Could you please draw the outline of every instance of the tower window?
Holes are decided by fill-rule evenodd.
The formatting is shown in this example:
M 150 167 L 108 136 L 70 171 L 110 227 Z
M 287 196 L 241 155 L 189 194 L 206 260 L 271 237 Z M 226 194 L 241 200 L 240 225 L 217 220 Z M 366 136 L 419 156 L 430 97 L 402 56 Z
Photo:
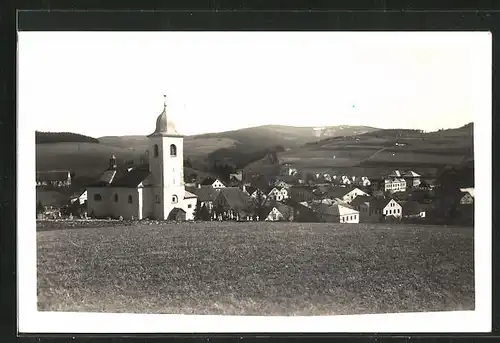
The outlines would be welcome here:
M 155 200 L 156 203 L 159 204 L 161 203 L 161 200 L 160 195 L 156 195 Z
M 115 193 L 114 196 L 114 201 L 117 202 L 118 202 L 119 198 L 118 200 L 118 194 Z
M 171 144 L 170 147 L 170 155 L 173 156 L 177 156 L 177 149 L 175 145 L 173 144 Z
M 159 148 L 157 144 L 155 144 L 154 147 L 154 157 L 158 157 L 159 155 Z
M 131 204 L 132 204 L 133 200 L 132 195 L 128 195 L 128 203 Z
M 94 194 L 94 200 L 97 201 L 101 201 L 102 199 L 101 195 L 99 194 Z
M 175 195 L 173 195 L 172 198 L 172 203 L 174 203 L 174 204 L 178 202 L 178 197 Z

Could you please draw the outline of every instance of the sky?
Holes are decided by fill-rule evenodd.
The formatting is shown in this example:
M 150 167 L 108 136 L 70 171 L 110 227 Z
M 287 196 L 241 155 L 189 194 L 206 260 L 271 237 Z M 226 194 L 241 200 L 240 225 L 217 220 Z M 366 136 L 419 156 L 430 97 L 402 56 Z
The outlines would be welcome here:
M 18 39 L 18 115 L 30 116 L 32 125 L 38 131 L 73 132 L 96 137 L 115 135 L 146 135 L 154 131 L 156 119 L 163 109 L 164 93 L 167 97 L 167 114 L 176 124 L 178 131 L 186 135 L 223 131 L 268 124 L 300 126 L 362 125 L 384 128 L 405 128 L 431 130 L 458 127 L 473 121 L 485 93 L 491 93 L 491 58 L 484 54 L 491 51 L 491 35 L 485 32 L 194 32 L 20 32 Z

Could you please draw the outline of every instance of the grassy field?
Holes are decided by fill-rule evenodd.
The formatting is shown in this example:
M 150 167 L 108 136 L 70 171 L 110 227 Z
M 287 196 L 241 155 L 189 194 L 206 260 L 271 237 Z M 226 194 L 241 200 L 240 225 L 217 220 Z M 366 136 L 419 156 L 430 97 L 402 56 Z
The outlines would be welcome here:
M 357 225 L 282 223 L 208 223 L 109 225 L 104 224 L 96 227 L 51 230 L 50 224 L 39 224 L 37 235 L 38 259 L 38 310 L 247 315 L 322 315 L 454 310 L 474 310 L 473 228 L 400 225 Z

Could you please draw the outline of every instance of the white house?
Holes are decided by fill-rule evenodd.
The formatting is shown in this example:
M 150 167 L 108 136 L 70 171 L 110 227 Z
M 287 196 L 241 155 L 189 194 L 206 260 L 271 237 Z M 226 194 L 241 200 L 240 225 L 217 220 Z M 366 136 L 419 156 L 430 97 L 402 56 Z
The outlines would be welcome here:
M 384 191 L 393 193 L 396 192 L 405 192 L 406 190 L 406 180 L 402 178 L 386 178 L 388 179 L 384 179 Z
M 408 172 L 404 173 L 404 178 L 408 187 L 418 187 L 421 183 L 421 175 L 413 171 L 406 171 Z
M 403 214 L 402 206 L 393 199 L 370 199 L 369 201 L 363 202 L 359 204 L 361 220 L 363 222 L 376 222 L 388 217 L 401 218 Z
M 347 223 L 359 223 L 360 219 L 359 212 L 347 204 L 340 202 L 336 202 L 332 204 L 316 203 L 309 204 L 309 206 L 318 216 L 320 220 L 324 222 Z
M 293 186 L 282 180 L 276 180 L 276 182 L 274 184 L 275 187 L 286 188 L 288 189 L 289 188 Z
M 282 175 L 293 175 L 297 174 L 297 169 L 292 167 L 289 163 L 282 165 L 280 168 L 279 174 Z
M 101 176 L 100 180 L 87 188 L 88 202 L 87 209 L 89 214 L 98 217 L 122 217 L 126 219 L 139 219 L 148 218 L 160 220 L 179 219 L 192 220 L 197 200 L 197 196 L 185 190 L 183 171 L 183 150 L 184 146 L 183 137 L 176 131 L 175 126 L 167 117 L 165 101 L 163 112 L 157 117 L 155 130 L 149 137 L 149 164 L 137 167 L 117 168 L 116 159 L 112 156 L 109 167 Z
M 371 185 L 371 181 L 366 176 L 362 176 L 359 180 L 358 178 L 358 183 L 360 186 L 367 187 Z
M 470 204 L 474 203 L 474 188 L 460 188 L 461 193 L 462 191 L 462 197 L 461 195 L 459 203 L 463 205 L 464 204 Z
M 265 219 L 265 221 L 293 221 L 294 219 L 294 210 L 292 207 L 282 204 L 277 203 L 270 207 L 268 214 Z
M 275 187 L 270 190 L 267 196 L 268 200 L 282 201 L 289 198 L 287 188 L 277 187 Z
M 81 190 L 77 192 L 76 192 L 71 196 L 70 197 L 70 203 L 73 204 L 77 202 L 78 202 L 79 205 L 83 205 L 87 200 L 88 198 L 88 194 L 86 188 L 85 190 Z

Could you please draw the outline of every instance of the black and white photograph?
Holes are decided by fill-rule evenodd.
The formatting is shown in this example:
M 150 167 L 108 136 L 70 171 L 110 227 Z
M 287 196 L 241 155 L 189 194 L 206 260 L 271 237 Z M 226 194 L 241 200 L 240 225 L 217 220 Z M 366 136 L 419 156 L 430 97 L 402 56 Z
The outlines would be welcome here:
M 18 38 L 18 122 L 19 146 L 18 253 L 20 323 L 36 331 L 99 332 L 170 332 L 293 331 L 394 332 L 475 331 L 490 326 L 491 303 L 491 34 L 487 32 L 20 32 Z

